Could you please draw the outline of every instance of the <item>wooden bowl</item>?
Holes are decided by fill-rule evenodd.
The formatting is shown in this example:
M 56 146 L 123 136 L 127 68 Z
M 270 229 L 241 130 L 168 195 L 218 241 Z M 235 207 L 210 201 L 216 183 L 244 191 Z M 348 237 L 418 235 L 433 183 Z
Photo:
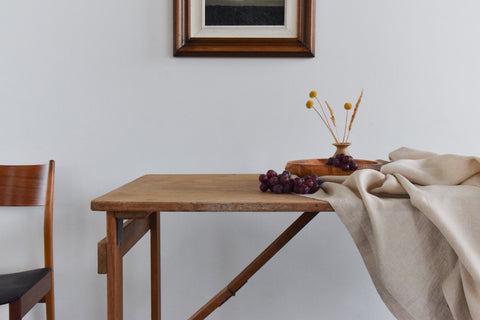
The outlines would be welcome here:
M 351 170 L 347 171 L 343 171 L 342 169 L 335 167 L 331 165 L 326 165 L 328 159 L 308 159 L 306 160 L 299 160 L 289 161 L 284 169 L 289 171 L 293 174 L 302 177 L 307 175 L 316 174 L 319 176 L 334 175 L 349 175 L 355 172 Z M 356 159 L 354 160 L 358 165 L 358 170 L 365 169 L 369 169 L 380 170 L 381 164 L 376 161 L 364 160 Z

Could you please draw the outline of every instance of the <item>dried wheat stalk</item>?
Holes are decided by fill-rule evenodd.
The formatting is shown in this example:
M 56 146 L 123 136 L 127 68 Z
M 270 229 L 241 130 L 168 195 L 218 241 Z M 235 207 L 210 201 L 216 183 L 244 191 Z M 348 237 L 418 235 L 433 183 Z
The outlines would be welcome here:
M 327 101 L 325 99 L 325 104 L 326 104 L 329 110 L 331 116 L 331 120 L 334 126 L 336 131 L 337 137 L 339 136 L 338 133 L 338 129 L 336 125 L 336 118 L 335 118 L 333 110 Z
M 328 118 L 325 118 L 325 120 L 315 106 L 313 106 L 314 111 L 316 112 L 324 123 L 327 128 L 334 138 L 334 139 L 338 144 L 338 141 L 335 135 L 328 122 Z M 323 112 L 323 109 L 322 110 Z
M 325 111 L 325 109 L 320 101 L 316 96 L 315 98 L 320 106 L 323 114 L 326 120 L 326 124 L 328 128 L 332 133 L 333 131 L 333 130 L 331 126 Z M 333 120 L 332 122 L 335 127 L 335 123 Z M 336 139 L 335 139 L 336 141 L 338 140 Z
M 361 93 L 354 109 L 350 122 L 348 132 L 347 141 L 350 134 L 352 127 L 353 122 L 356 116 L 358 109 L 359 106 L 363 96 L 364 89 L 362 89 Z

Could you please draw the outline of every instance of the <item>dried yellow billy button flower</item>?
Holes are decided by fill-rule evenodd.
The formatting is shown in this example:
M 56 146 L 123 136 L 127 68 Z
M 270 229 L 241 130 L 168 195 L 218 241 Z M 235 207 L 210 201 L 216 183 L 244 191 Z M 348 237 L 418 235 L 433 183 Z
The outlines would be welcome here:
M 317 92 L 313 90 L 308 94 L 310 98 L 317 100 L 320 108 L 320 111 L 316 108 L 314 100 L 308 100 L 305 106 L 309 109 L 313 109 L 318 115 L 334 138 L 335 142 L 340 143 L 338 131 L 334 114 L 334 112 L 326 100 L 325 103 L 327 107 L 330 114 L 330 121 L 321 102 L 317 97 Z M 354 120 L 360 103 L 363 95 L 363 88 L 360 96 L 353 111 L 353 114 L 350 120 L 350 124 L 348 128 L 348 136 L 347 133 L 347 129 L 349 112 L 352 108 L 352 103 L 348 102 L 344 104 L 344 109 L 346 110 L 345 123 L 344 133 L 341 142 L 346 142 L 348 140 L 352 126 L 353 120 Z M 333 128 L 334 127 L 337 134 L 335 135 Z
M 352 104 L 349 102 L 348 102 L 344 104 L 344 108 L 346 111 L 346 113 L 345 128 L 343 137 L 342 142 L 345 142 L 345 138 L 347 129 L 348 115 L 349 110 L 353 109 L 352 108 Z
M 327 128 L 330 132 L 334 138 L 336 142 L 338 142 L 336 137 L 332 130 L 330 124 L 329 126 L 328 120 L 322 106 L 320 102 L 316 96 L 316 91 L 311 91 L 309 95 L 310 97 L 314 97 L 319 103 L 324 116 L 318 111 L 313 100 L 308 100 L 306 104 L 306 107 L 309 109 L 313 109 L 319 116 L 324 123 Z

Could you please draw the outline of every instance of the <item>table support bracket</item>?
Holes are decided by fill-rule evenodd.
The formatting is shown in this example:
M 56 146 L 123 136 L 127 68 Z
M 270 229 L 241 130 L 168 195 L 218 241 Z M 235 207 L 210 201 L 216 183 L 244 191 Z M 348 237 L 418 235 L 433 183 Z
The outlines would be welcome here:
M 258 256 L 243 270 L 223 289 L 202 307 L 193 315 L 188 320 L 203 320 L 231 297 L 235 295 L 238 290 L 268 261 L 296 235 L 305 226 L 319 213 L 317 212 L 304 212 L 301 216 L 296 219 L 293 223 Z
M 123 219 L 121 218 L 116 218 L 116 224 L 117 236 L 117 240 L 116 241 L 118 246 L 122 241 L 123 239 Z
M 124 223 L 122 218 L 116 218 L 117 239 L 117 243 L 120 247 L 120 252 L 123 257 L 146 233 L 150 228 L 150 224 L 148 216 L 143 218 L 133 219 L 129 219 Z M 98 274 L 107 274 L 107 239 L 103 238 L 97 245 L 97 261 L 98 265 L 97 270 Z M 119 231 L 120 228 L 123 231 Z

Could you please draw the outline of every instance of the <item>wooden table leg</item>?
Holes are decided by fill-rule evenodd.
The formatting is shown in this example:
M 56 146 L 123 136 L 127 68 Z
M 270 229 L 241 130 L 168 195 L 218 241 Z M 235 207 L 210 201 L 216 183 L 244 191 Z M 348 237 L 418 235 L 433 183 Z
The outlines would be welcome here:
M 107 320 L 123 320 L 123 274 L 122 255 L 120 246 L 117 241 L 117 223 L 114 212 L 107 212 L 106 224 L 107 234 Z
M 161 247 L 160 238 L 160 212 L 155 212 L 150 215 L 150 224 L 151 268 L 151 320 L 161 320 L 161 268 L 160 251 Z
M 319 212 L 304 212 L 301 216 L 294 221 L 288 228 L 243 270 L 223 289 L 202 307 L 193 315 L 188 320 L 203 320 L 232 296 L 234 296 L 237 291 L 268 261 L 281 249 L 285 246 L 290 239 L 291 239 L 316 216 Z

